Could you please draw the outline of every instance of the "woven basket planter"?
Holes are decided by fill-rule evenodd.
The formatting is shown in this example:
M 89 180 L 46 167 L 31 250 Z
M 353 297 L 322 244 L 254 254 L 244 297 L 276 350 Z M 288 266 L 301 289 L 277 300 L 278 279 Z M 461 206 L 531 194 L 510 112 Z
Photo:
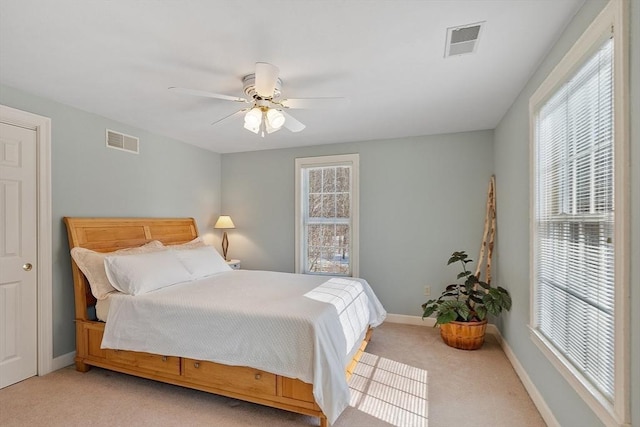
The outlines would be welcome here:
M 461 322 L 455 321 L 440 325 L 440 331 L 443 341 L 448 345 L 455 348 L 466 350 L 475 350 L 480 348 L 484 342 L 487 320 L 479 322 Z

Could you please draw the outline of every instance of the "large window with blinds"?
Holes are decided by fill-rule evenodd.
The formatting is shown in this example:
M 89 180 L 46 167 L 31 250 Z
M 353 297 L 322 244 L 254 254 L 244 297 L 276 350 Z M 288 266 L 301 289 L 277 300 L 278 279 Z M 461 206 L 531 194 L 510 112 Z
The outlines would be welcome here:
M 608 39 L 568 81 L 539 109 L 536 122 L 536 233 L 537 319 L 538 329 L 587 377 L 608 397 L 613 397 L 614 293 L 614 256 L 613 235 L 614 227 L 612 53 L 613 39 Z
M 615 137 L 623 134 L 616 130 L 617 109 L 615 76 L 617 60 L 615 56 L 617 39 L 611 25 L 602 24 L 600 34 L 587 34 L 568 55 L 558 67 L 531 99 L 532 151 L 533 160 L 532 175 L 532 328 L 534 340 L 552 360 L 569 381 L 590 404 L 601 406 L 600 414 L 605 424 L 617 425 L 626 418 L 623 364 L 625 348 L 620 326 L 626 317 L 622 312 L 620 287 L 625 287 L 622 261 L 624 244 L 620 244 L 623 217 L 617 210 L 625 190 L 616 188 L 620 174 L 617 170 L 622 164 L 618 150 L 623 145 Z
M 296 159 L 296 272 L 307 274 L 316 274 L 358 276 L 358 154 L 349 155 L 326 156 Z

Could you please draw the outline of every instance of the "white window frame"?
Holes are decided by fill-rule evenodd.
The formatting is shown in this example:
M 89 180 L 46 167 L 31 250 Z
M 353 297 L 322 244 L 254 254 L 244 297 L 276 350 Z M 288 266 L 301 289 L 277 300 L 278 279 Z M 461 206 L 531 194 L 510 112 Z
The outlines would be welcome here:
M 530 290 L 530 338 L 606 426 L 626 426 L 630 421 L 630 315 L 629 310 L 630 252 L 630 189 L 629 172 L 630 168 L 628 116 L 629 112 L 628 59 L 628 0 L 611 0 L 532 96 L 529 103 L 530 119 L 530 234 L 531 241 L 530 262 L 531 281 Z M 613 79 L 614 91 L 614 184 L 615 192 L 614 235 L 615 255 L 614 370 L 614 394 L 612 403 L 599 391 L 538 331 L 537 318 L 537 268 L 535 255 L 537 244 L 537 235 L 535 225 L 535 134 L 536 112 L 583 63 L 601 44 L 604 36 L 614 33 L 614 72 Z
M 304 273 L 304 234 L 303 201 L 303 169 L 313 167 L 324 167 L 348 165 L 352 167 L 351 180 L 350 215 L 351 217 L 350 232 L 350 268 L 352 277 L 359 277 L 359 154 L 347 154 L 343 155 L 336 155 L 300 158 L 295 158 L 295 273 Z

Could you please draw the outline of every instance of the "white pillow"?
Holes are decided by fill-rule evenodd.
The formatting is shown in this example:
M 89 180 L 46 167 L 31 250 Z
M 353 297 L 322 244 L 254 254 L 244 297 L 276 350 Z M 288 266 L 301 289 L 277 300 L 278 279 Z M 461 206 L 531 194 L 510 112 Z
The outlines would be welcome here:
M 192 279 L 197 279 L 223 272 L 232 270 L 219 253 L 212 246 L 204 246 L 191 249 L 172 250 L 191 275 Z
M 173 251 L 167 250 L 161 252 L 124 256 L 107 256 L 104 261 L 107 276 L 113 287 L 122 292 L 132 295 L 138 295 L 190 280 L 191 276 L 189 272 L 183 265 Z
M 116 290 L 110 283 L 106 275 L 104 261 L 105 257 L 112 255 L 126 255 L 152 252 L 166 250 L 161 242 L 154 240 L 142 246 L 138 247 L 122 249 L 114 252 L 103 253 L 80 247 L 75 247 L 71 249 L 71 255 L 76 264 L 88 280 L 92 293 L 96 299 L 101 300 L 107 298 L 108 294 Z
M 166 245 L 165 247 L 169 249 L 189 249 L 201 247 L 206 246 L 206 244 L 203 239 L 203 238 L 199 236 L 192 240 L 188 242 L 181 244 Z

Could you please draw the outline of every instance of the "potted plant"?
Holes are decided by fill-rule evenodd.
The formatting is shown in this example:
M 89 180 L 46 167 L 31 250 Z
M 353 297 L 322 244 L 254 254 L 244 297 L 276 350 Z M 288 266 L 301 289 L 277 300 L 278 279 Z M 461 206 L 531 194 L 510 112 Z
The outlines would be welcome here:
M 507 290 L 501 287 L 493 287 L 488 283 L 481 281 L 467 269 L 467 264 L 472 262 L 464 250 L 452 253 L 447 265 L 459 262 L 463 271 L 457 275 L 457 280 L 464 279 L 464 284 L 453 283 L 447 286 L 439 298 L 430 300 L 422 304 L 423 318 L 436 314 L 436 326 L 440 326 L 442 338 L 447 345 L 457 348 L 471 350 L 480 348 L 484 341 L 488 313 L 497 316 L 504 310 L 510 310 L 512 302 L 511 298 Z

